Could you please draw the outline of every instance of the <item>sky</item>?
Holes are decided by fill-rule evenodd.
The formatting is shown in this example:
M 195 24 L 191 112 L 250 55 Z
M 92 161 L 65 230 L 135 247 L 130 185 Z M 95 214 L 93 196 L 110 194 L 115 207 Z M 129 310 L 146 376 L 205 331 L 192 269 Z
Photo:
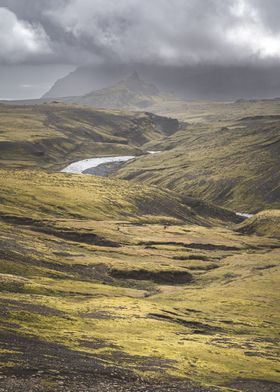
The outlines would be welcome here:
M 176 90 L 178 86 L 190 91 L 192 96 L 207 96 L 207 89 L 211 88 L 210 98 L 221 95 L 219 91 L 234 89 L 234 93 L 227 92 L 227 96 L 243 97 L 242 85 L 249 78 L 248 95 L 260 95 L 259 91 L 250 86 L 259 84 L 266 97 L 280 95 L 280 82 L 274 86 L 272 80 L 280 78 L 280 0 L 110 0 L 0 0 L 0 99 L 18 99 L 39 97 L 50 88 L 55 81 L 80 66 L 106 67 L 110 69 L 122 66 L 126 69 L 137 64 L 138 68 L 151 69 L 166 79 L 175 81 L 169 85 Z M 223 75 L 220 81 L 218 75 Z

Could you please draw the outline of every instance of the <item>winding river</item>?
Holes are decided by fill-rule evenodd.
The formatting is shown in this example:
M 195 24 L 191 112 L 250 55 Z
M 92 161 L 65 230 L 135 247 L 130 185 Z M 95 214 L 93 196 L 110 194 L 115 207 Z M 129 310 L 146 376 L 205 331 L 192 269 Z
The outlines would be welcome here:
M 108 157 L 92 158 L 79 161 L 73 163 L 69 165 L 62 170 L 62 172 L 69 173 L 81 174 L 82 173 L 89 169 L 98 167 L 98 166 L 109 163 L 118 162 L 120 163 L 123 162 L 131 160 L 135 158 L 135 156 L 116 156 L 114 157 Z
M 246 218 L 246 219 L 249 218 L 253 217 L 254 214 L 243 213 L 237 212 L 236 215 Z
M 110 163 L 120 163 L 128 161 L 138 157 L 134 156 L 116 156 L 114 157 L 108 157 L 92 158 L 79 161 L 73 163 L 69 165 L 62 170 L 62 172 L 69 173 L 80 174 L 85 172 L 86 170 L 96 168 L 102 165 Z M 157 154 L 161 152 L 162 151 L 147 151 L 147 154 Z M 139 157 L 140 157 L 144 155 L 140 155 Z
M 67 173 L 80 174 L 84 173 L 88 171 L 88 169 L 101 168 L 107 164 L 112 163 L 120 163 L 128 161 L 137 158 L 136 156 L 117 156 L 113 157 L 108 157 L 92 158 L 79 161 L 73 163 L 64 168 L 62 171 L 63 172 Z M 246 219 L 251 218 L 254 214 L 243 213 L 237 212 L 236 215 L 240 216 Z M 154 154 L 159 153 L 162 151 L 148 151 L 149 154 Z M 95 174 L 93 170 L 90 174 Z M 102 173 L 102 170 L 98 172 Z M 103 174 L 97 174 L 102 175 Z

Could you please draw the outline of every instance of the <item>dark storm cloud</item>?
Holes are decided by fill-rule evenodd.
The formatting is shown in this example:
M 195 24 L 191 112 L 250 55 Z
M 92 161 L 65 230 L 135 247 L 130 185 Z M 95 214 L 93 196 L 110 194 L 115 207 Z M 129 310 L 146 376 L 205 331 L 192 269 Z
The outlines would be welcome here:
M 10 21 L 0 25 L 0 59 L 2 63 L 38 62 L 100 63 L 104 62 L 178 65 L 181 66 L 199 64 L 237 65 L 278 61 L 280 57 L 280 29 L 278 21 L 280 14 L 279 0 L 152 0 L 1 0 L 0 19 Z
M 0 97 L 34 97 L 43 94 L 55 80 L 55 75 L 61 76 L 76 66 L 81 66 L 75 86 L 81 85 L 92 90 L 114 82 L 136 69 L 145 78 L 158 84 L 160 88 L 168 89 L 190 98 L 214 98 L 231 99 L 242 97 L 280 96 L 280 67 L 280 0 L 0 0 L 0 81 L 1 86 Z M 7 91 L 12 84 L 14 91 Z

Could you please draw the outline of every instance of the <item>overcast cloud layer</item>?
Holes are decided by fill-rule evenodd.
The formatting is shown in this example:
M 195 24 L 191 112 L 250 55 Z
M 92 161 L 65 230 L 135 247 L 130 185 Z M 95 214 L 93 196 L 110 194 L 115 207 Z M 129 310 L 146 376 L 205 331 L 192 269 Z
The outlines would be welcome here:
M 117 0 L 1 0 L 0 11 L 0 62 L 5 63 L 33 62 L 94 63 L 106 61 L 125 63 L 134 62 L 148 64 L 164 63 L 174 65 L 179 65 L 203 63 L 210 64 L 247 64 L 251 62 L 280 61 L 280 7 L 279 0 Z
M 14 91 L 19 93 L 8 94 L 9 97 L 34 97 L 46 91 L 50 85 L 50 77 L 72 67 L 92 64 L 97 67 L 103 64 L 109 69 L 123 65 L 125 70 L 137 64 L 138 70 L 151 68 L 147 74 L 162 75 L 163 79 L 171 80 L 167 87 L 185 89 L 187 72 L 189 81 L 195 81 L 194 90 L 201 91 L 198 96 L 205 95 L 205 86 L 216 89 L 223 83 L 223 90 L 236 88 L 236 93 L 216 94 L 216 96 L 238 96 L 239 84 L 241 88 L 250 76 L 248 91 L 240 92 L 240 96 L 259 96 L 263 90 L 265 96 L 280 95 L 280 85 L 273 85 L 273 80 L 280 80 L 280 0 L 78 0 L 0 0 L 0 81 L 3 85 L 0 97 L 8 96 L 4 93 L 8 66 L 11 77 L 9 83 L 13 84 L 21 75 L 18 67 L 22 67 L 23 73 L 30 67 L 43 66 L 45 72 L 41 74 L 41 87 L 32 78 L 32 72 L 27 72 L 29 78 L 23 77 L 18 87 L 14 84 Z M 266 92 L 261 87 L 259 92 L 255 91 L 255 83 L 268 88 Z M 213 78 L 217 81 L 214 87 L 211 83 Z M 175 68 L 177 77 L 173 76 Z M 258 71 L 250 72 L 250 68 Z M 218 79 L 222 74 L 222 82 Z M 199 70 L 199 77 L 195 78 Z M 230 83 L 227 87 L 227 79 Z

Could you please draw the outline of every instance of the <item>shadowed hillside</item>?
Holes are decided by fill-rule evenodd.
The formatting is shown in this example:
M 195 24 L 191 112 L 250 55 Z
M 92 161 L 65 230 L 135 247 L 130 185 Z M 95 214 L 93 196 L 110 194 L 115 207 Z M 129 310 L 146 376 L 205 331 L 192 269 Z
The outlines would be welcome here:
M 72 103 L 76 103 L 82 105 L 87 105 L 99 108 L 130 110 L 148 110 L 153 112 L 158 110 L 158 108 L 166 108 L 170 104 L 185 102 L 183 100 L 170 93 L 162 92 L 153 84 L 147 82 L 139 77 L 138 73 L 134 72 L 129 76 L 118 82 L 104 88 L 95 90 L 84 95 L 76 96 L 67 96 L 54 98 L 61 102 Z M 44 99 L 51 100 L 47 97 L 43 98 L 37 102 L 43 102 Z
M 161 101 L 164 97 L 157 88 L 157 87 L 140 79 L 138 74 L 135 72 L 125 79 L 110 87 L 104 88 L 87 94 L 80 97 L 75 97 L 63 98 L 63 102 L 67 102 L 91 105 L 95 107 L 122 109 L 143 109 L 149 107 L 158 101 Z
M 1 166 L 59 168 L 65 166 L 69 162 L 95 156 L 128 155 L 138 155 L 142 153 L 141 147 L 152 140 L 159 140 L 175 132 L 178 128 L 178 121 L 148 113 L 139 113 L 98 110 L 74 105 L 67 105 L 59 103 L 49 103 L 51 104 L 21 106 L 17 105 L 0 105 L 0 150 Z
M 181 193 L 204 199 L 240 212 L 254 212 L 266 208 L 279 208 L 280 192 L 280 176 L 279 172 L 280 160 L 280 124 L 279 115 L 246 117 L 238 121 L 210 122 L 206 124 L 200 123 L 187 125 L 160 143 L 151 143 L 150 148 L 164 151 L 162 153 L 141 158 L 133 162 L 125 164 L 117 173 L 119 177 L 141 181 L 166 187 Z
M 249 234 L 256 234 L 280 238 L 280 210 L 269 210 L 267 211 L 263 211 L 259 213 L 248 219 L 239 225 L 237 229 L 240 233 Z
M 205 100 L 224 100 L 231 101 L 243 97 L 248 99 L 253 98 L 263 98 L 278 97 L 280 89 L 279 82 L 279 67 L 277 63 L 267 69 L 263 67 L 253 67 L 241 66 L 231 70 L 231 74 L 228 73 L 228 69 L 217 65 L 208 67 L 206 64 L 198 64 L 188 67 L 186 65 L 182 68 L 175 65 L 171 65 L 167 66 L 166 62 L 154 65 L 151 63 L 145 66 L 138 64 L 118 64 L 114 63 L 104 64 L 92 66 L 82 66 L 55 82 L 51 89 L 44 94 L 42 98 L 48 98 L 72 96 L 76 95 L 80 96 L 105 87 L 112 85 L 118 81 L 123 79 L 136 70 L 145 79 L 153 82 L 163 91 L 172 91 L 186 99 Z M 170 19 L 167 24 L 169 27 Z

